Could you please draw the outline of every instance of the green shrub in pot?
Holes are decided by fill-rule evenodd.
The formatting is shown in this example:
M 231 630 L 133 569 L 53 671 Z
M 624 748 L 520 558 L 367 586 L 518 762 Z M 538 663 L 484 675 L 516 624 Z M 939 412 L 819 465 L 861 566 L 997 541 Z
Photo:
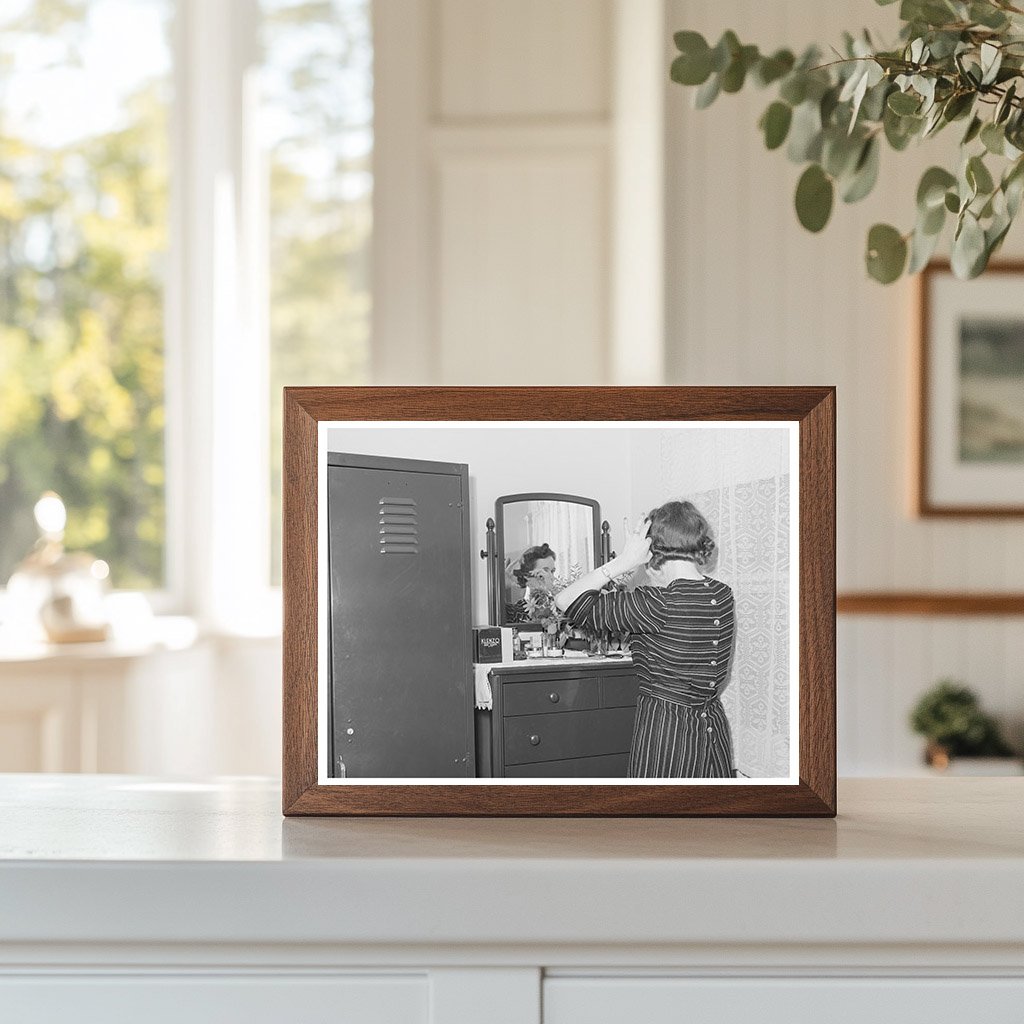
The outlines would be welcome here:
M 921 697 L 910 716 L 910 723 L 914 731 L 928 740 L 925 756 L 928 763 L 938 767 L 945 767 L 953 757 L 1000 757 L 1013 756 L 1014 752 L 1004 739 L 998 725 L 992 717 L 981 709 L 977 695 L 969 688 L 953 680 L 943 679 Z

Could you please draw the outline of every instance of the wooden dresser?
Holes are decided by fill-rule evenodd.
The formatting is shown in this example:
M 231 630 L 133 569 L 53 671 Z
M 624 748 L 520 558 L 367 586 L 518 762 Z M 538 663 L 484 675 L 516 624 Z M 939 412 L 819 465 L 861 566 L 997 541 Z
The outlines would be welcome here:
M 601 661 L 597 663 L 548 661 L 495 667 L 490 673 L 492 710 L 476 710 L 477 777 L 538 778 L 625 778 L 639 682 L 631 662 Z

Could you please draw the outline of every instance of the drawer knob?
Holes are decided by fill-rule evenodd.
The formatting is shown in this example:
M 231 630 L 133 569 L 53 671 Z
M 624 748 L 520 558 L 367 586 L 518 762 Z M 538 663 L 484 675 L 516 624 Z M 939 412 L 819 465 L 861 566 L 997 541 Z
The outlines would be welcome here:
M 529 737 L 530 744 L 534 746 L 539 745 L 540 741 L 540 735 L 534 734 Z
M 560 700 L 560 696 L 557 692 L 553 692 L 549 694 L 549 700 L 553 703 L 558 703 Z

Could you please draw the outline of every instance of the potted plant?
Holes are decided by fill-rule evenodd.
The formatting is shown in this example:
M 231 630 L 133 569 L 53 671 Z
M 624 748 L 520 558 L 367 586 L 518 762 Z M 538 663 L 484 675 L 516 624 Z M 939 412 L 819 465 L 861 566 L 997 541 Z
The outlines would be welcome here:
M 928 739 L 923 757 L 928 765 L 940 771 L 949 771 L 955 759 L 1002 759 L 1003 763 L 988 767 L 1003 768 L 1002 774 L 1019 774 L 1019 760 L 1003 737 L 996 721 L 981 709 L 977 695 L 969 688 L 946 678 L 938 683 L 921 697 L 910 716 L 910 724 L 914 731 Z M 976 763 L 970 774 L 977 774 L 980 764 Z
M 879 46 L 866 31 L 856 37 L 848 32 L 828 52 L 814 46 L 798 56 L 786 48 L 765 54 L 727 30 L 714 46 L 696 31 L 676 32 L 677 56 L 670 67 L 673 81 L 696 88 L 695 106 L 706 108 L 722 93 L 735 93 L 751 82 L 776 93 L 758 123 L 768 150 L 784 147 L 789 160 L 805 166 L 796 187 L 795 206 L 799 222 L 809 231 L 819 232 L 829 220 L 836 195 L 849 204 L 868 196 L 879 178 L 882 145 L 899 152 L 956 124 L 962 132 L 957 166 L 933 166 L 924 173 L 917 190 L 913 224 L 907 231 L 887 224 L 874 224 L 867 236 L 866 270 L 883 285 L 922 269 L 930 259 L 948 222 L 953 221 L 952 270 L 961 278 L 977 277 L 1002 243 L 1024 199 L 1024 4 L 1019 0 L 901 0 L 898 41 Z M 897 0 L 875 0 L 882 7 Z

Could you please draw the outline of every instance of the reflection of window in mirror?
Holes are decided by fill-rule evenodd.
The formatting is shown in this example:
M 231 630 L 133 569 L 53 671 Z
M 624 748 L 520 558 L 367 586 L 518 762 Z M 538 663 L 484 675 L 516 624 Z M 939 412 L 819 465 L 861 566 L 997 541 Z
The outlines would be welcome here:
M 533 597 L 556 592 L 581 575 L 591 571 L 596 565 L 595 508 L 593 504 L 550 498 L 532 498 L 499 504 L 498 524 L 502 534 L 504 558 L 504 590 L 505 622 L 530 621 L 527 608 Z

